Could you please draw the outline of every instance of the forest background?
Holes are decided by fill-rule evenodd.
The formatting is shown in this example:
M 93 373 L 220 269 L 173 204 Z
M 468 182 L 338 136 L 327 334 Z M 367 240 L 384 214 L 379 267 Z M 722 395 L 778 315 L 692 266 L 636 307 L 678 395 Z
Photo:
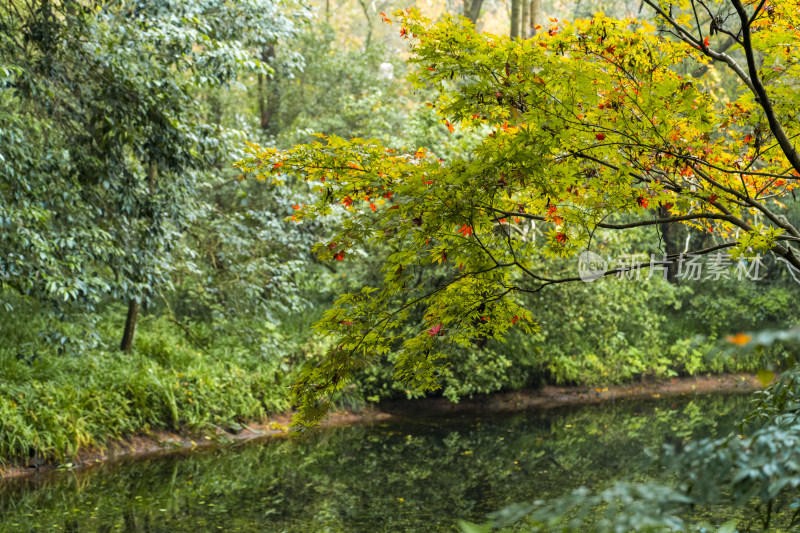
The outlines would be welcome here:
M 378 139 L 386 146 L 412 153 L 422 147 L 444 160 L 465 156 L 486 132 L 460 129 L 442 121 L 427 104 L 431 97 L 406 83 L 408 48 L 399 27 L 381 22 L 382 15 L 402 6 L 381 2 L 305 4 L 259 0 L 235 2 L 109 2 L 102 4 L 12 0 L 0 8 L 0 320 L 0 458 L 13 459 L 36 453 L 62 459 L 83 448 L 154 429 L 201 431 L 234 427 L 290 407 L 290 387 L 301 368 L 318 360 L 331 347 L 314 334 L 313 325 L 340 294 L 376 282 L 383 259 L 375 250 L 351 249 L 347 256 L 322 261 L 310 249 L 330 235 L 345 212 L 311 223 L 295 223 L 293 206 L 310 203 L 314 192 L 309 184 L 288 174 L 283 186 L 243 178 L 232 164 L 245 156 L 245 140 L 283 149 L 313 140 L 313 133 Z M 601 279 L 550 287 L 524 298 L 539 327 L 533 334 L 512 330 L 504 343 L 487 338 L 454 355 L 442 373 L 440 393 L 451 399 L 553 383 L 607 384 L 724 371 L 780 370 L 794 362 L 796 346 L 780 343 L 740 354 L 723 340 L 742 332 L 788 329 L 798 320 L 792 297 L 796 282 L 782 264 L 766 256 L 757 279 L 687 279 L 679 274 Z M 531 34 L 540 19 L 588 17 L 599 10 L 616 17 L 640 15 L 641 2 L 484 1 L 465 6 L 459 2 L 419 2 L 416 6 L 433 19 L 445 13 L 466 14 L 481 30 L 514 36 Z M 599 230 L 597 238 L 608 258 L 642 257 L 715 244 L 715 235 L 677 226 L 654 226 L 621 236 Z M 395 380 L 392 354 L 360 372 L 337 401 L 347 407 L 426 394 Z M 710 69 L 720 101 L 733 100 L 735 84 L 721 71 Z M 576 275 L 576 257 L 551 261 L 551 271 Z M 800 209 L 789 195 L 783 214 L 797 226 Z

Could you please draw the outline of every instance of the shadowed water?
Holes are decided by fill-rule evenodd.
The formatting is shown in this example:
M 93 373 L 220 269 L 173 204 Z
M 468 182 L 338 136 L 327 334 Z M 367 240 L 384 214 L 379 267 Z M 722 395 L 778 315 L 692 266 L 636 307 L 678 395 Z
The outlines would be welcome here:
M 600 405 L 510 413 L 480 413 L 326 429 L 302 440 L 276 439 L 165 457 L 101 466 L 88 471 L 58 472 L 42 480 L 6 482 L 0 491 L 0 531 L 136 532 L 267 531 L 319 532 L 326 531 L 454 531 L 458 519 L 481 521 L 486 514 L 512 503 L 558 496 L 579 485 L 599 486 L 616 479 L 644 479 L 649 475 L 646 448 L 657 451 L 666 442 L 680 447 L 687 438 L 722 435 L 731 430 L 747 409 L 748 395 L 710 395 L 652 400 L 615 401 Z

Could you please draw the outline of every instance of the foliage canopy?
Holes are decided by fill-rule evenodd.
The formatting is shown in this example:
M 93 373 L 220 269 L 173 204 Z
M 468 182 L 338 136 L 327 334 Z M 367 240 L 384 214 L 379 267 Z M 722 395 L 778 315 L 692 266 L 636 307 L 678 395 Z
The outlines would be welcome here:
M 301 175 L 316 187 L 319 196 L 311 205 L 295 205 L 294 221 L 320 218 L 343 208 L 350 212 L 337 235 L 316 249 L 322 260 L 345 260 L 354 245 L 385 246 L 392 251 L 382 266 L 383 282 L 342 296 L 316 327 L 335 339 L 334 347 L 320 364 L 306 370 L 294 387 L 302 424 L 312 424 L 326 413 L 332 396 L 343 387 L 351 373 L 390 351 L 397 351 L 396 377 L 414 387 L 433 390 L 450 351 L 487 338 L 502 339 L 510 327 L 535 328 L 533 313 L 520 305 L 519 295 L 578 278 L 553 278 L 541 256 L 568 256 L 590 246 L 597 228 L 616 230 L 681 223 L 715 234 L 719 244 L 689 251 L 689 256 L 727 252 L 738 258 L 769 250 L 796 270 L 800 264 L 791 247 L 800 234 L 779 212 L 781 196 L 795 189 L 800 163 L 792 139 L 798 134 L 796 85 L 799 66 L 792 51 L 798 36 L 794 3 L 688 2 L 669 3 L 645 0 L 656 14 L 656 22 L 611 19 L 601 15 L 575 22 L 553 19 L 532 39 L 523 40 L 478 33 L 468 21 L 448 16 L 435 23 L 413 9 L 395 12 L 395 24 L 412 44 L 416 87 L 436 89 L 438 95 L 432 103 L 448 128 L 486 128 L 490 131 L 468 156 L 443 162 L 422 148 L 396 152 L 375 140 L 323 137 L 319 142 L 282 151 L 251 146 L 252 158 L 240 164 L 242 170 L 279 183 L 287 172 Z M 734 101 L 720 101 L 703 73 L 719 63 L 737 75 L 741 87 Z M 443 281 L 432 289 L 420 281 L 440 274 Z M 535 225 L 545 228 L 546 239 L 536 239 Z M 423 325 L 410 323 L 413 316 L 423 316 Z M 657 261 L 644 267 L 664 268 Z

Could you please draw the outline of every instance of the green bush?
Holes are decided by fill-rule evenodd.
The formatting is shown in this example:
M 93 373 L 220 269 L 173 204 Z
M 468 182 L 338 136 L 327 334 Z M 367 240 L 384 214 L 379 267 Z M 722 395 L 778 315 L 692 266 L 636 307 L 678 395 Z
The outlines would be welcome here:
M 79 356 L 60 354 L 25 327 L 22 319 L 5 316 L 10 331 L 17 331 L 14 345 L 5 344 L 0 351 L 0 365 L 4 378 L 0 385 L 0 457 L 13 460 L 24 459 L 34 452 L 49 458 L 64 460 L 82 448 L 107 445 L 114 440 L 158 429 L 199 432 L 235 426 L 242 421 L 263 419 L 268 413 L 288 409 L 287 393 L 292 376 L 281 358 L 265 358 L 260 353 L 249 354 L 243 349 L 232 350 L 223 343 L 211 350 L 197 350 L 164 318 L 145 318 L 140 325 L 134 352 L 127 355 L 116 350 L 114 345 L 87 350 Z

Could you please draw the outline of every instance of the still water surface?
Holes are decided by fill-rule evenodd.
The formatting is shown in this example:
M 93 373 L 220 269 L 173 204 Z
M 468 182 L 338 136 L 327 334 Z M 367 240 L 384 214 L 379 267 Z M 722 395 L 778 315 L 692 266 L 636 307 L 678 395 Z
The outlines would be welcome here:
M 0 531 L 130 532 L 142 533 L 224 531 L 359 532 L 454 531 L 459 519 L 482 521 L 486 514 L 513 503 L 557 496 L 583 484 L 598 487 L 617 479 L 643 479 L 649 476 L 646 449 L 659 450 L 665 442 L 680 446 L 686 439 L 727 434 L 746 411 L 749 398 L 743 395 L 711 395 L 650 400 L 622 400 L 599 405 L 509 413 L 480 413 L 325 429 L 304 440 L 274 439 L 185 454 L 102 466 L 88 471 L 60 472 L 41 480 L 6 483 L 0 487 Z

